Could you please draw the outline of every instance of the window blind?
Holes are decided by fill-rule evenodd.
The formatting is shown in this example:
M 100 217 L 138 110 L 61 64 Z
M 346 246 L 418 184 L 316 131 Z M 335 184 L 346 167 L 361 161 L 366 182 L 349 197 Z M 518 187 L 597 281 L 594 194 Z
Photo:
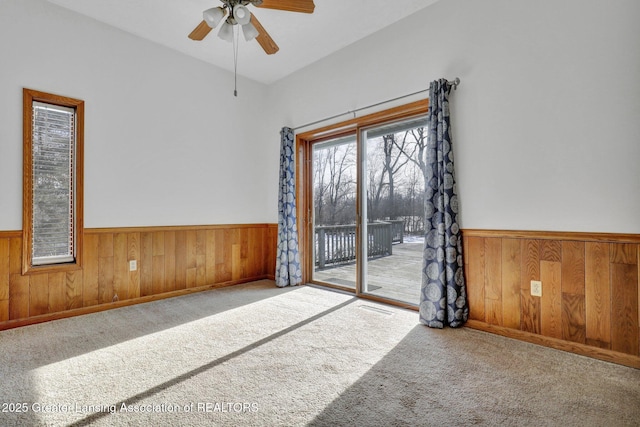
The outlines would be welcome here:
M 33 205 L 32 232 L 32 265 L 40 265 L 69 262 L 74 261 L 74 163 L 75 141 L 75 110 L 71 108 L 33 101 L 32 143 L 32 201 Z

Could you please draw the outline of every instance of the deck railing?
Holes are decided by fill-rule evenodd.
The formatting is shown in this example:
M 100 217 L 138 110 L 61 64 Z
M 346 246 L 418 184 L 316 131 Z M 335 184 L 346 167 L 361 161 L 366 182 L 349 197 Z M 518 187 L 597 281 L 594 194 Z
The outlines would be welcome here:
M 316 267 L 321 268 L 331 265 L 347 263 L 356 259 L 357 248 L 356 243 L 356 224 L 348 225 L 320 226 L 315 228 L 315 244 L 316 250 L 315 263 Z M 375 222 L 367 224 L 367 238 L 368 258 L 391 255 L 393 243 L 403 243 L 403 220 L 395 220 L 386 222 Z
M 389 223 L 391 223 L 392 231 L 392 242 L 395 243 L 404 243 L 404 220 L 390 220 Z

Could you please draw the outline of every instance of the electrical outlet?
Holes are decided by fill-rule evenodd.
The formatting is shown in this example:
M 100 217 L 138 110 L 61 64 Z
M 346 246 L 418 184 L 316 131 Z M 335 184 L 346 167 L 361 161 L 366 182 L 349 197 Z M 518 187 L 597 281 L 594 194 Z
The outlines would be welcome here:
M 137 269 L 137 261 L 135 260 L 130 260 L 129 263 L 129 267 L 130 271 L 136 271 Z
M 530 283 L 531 295 L 534 296 L 541 297 L 542 295 L 542 282 L 540 281 L 536 281 L 532 280 Z

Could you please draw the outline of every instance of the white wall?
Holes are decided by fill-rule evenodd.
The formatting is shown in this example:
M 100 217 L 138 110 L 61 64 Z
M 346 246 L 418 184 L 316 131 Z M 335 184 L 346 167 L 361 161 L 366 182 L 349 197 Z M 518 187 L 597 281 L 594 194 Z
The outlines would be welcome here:
M 443 0 L 268 87 L 240 78 L 240 97 L 232 98 L 233 77 L 229 73 L 40 0 L 0 0 L 0 230 L 21 230 L 22 157 L 21 92 L 23 86 L 86 100 L 85 219 L 87 227 L 268 222 L 276 222 L 278 135 L 281 125 L 294 126 L 428 87 L 432 79 L 460 77 L 463 83 L 452 96 L 454 136 L 463 228 L 485 228 L 640 233 L 640 48 L 640 3 L 636 0 L 482 0 Z M 66 51 L 57 55 L 53 49 L 64 44 Z
M 294 126 L 426 88 L 433 79 L 461 77 L 462 84 L 452 95 L 453 129 L 463 228 L 640 233 L 640 44 L 640 3 L 636 0 L 590 1 L 580 0 L 441 0 L 434 5 L 288 77 L 268 89 L 275 105 L 271 133 L 284 124 Z M 276 164 L 272 166 L 268 176 L 277 176 Z
M 265 180 L 266 158 L 277 162 L 278 156 L 263 145 L 265 120 L 260 116 L 265 104 L 266 86 L 239 78 L 240 97 L 233 98 L 233 76 L 227 72 L 40 0 L 2 0 L 0 8 L 0 230 L 21 230 L 22 223 L 22 88 L 26 87 L 85 100 L 86 116 L 85 149 L 85 227 L 246 223 L 274 221 L 275 205 L 268 197 L 278 182 Z M 269 137 L 278 140 L 277 132 Z

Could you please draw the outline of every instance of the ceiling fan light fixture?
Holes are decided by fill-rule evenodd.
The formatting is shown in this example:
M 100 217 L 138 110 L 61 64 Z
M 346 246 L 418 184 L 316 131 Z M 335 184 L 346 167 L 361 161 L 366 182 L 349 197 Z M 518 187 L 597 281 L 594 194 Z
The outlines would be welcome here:
M 203 18 L 209 27 L 214 28 L 217 26 L 225 15 L 225 10 L 221 7 L 213 7 L 215 8 L 208 9 L 203 12 Z
M 250 23 L 251 15 L 250 11 L 246 7 L 241 4 L 236 4 L 233 8 L 233 17 L 237 23 L 243 26 Z
M 227 21 L 225 21 L 221 27 L 218 33 L 218 37 L 226 41 L 231 42 L 233 41 L 233 25 L 231 24 Z
M 250 41 L 256 38 L 259 34 L 259 33 L 255 27 L 250 21 L 248 24 L 242 25 L 243 34 L 246 41 Z

